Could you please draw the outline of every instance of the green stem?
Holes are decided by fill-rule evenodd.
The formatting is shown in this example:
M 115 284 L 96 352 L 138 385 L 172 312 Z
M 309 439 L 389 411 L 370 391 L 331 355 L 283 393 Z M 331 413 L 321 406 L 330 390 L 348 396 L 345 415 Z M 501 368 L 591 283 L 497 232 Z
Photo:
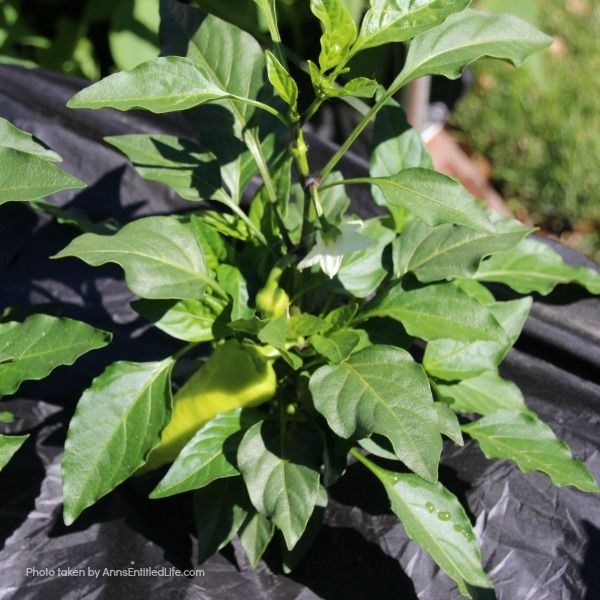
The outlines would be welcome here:
M 350 453 L 355 459 L 360 462 L 370 471 L 377 476 L 379 476 L 378 474 L 379 470 L 375 464 L 370 461 L 356 448 L 351 448 Z
M 363 177 L 365 178 L 354 178 L 335 181 L 319 186 L 321 191 L 337 186 L 343 185 L 343 186 L 347 185 L 358 184 L 367 184 L 372 183 L 372 179 L 377 179 L 375 178 Z
M 267 245 L 267 241 L 264 235 L 254 224 L 240 206 L 236 204 L 233 200 L 225 191 L 221 189 L 215 194 L 214 198 L 226 206 L 243 221 L 262 244 Z M 225 299 L 227 299 L 227 295 L 225 293 Z
M 172 355 L 172 357 L 175 361 L 179 360 L 182 356 L 186 354 L 199 345 L 202 342 L 191 342 L 193 343 L 189 343 L 183 347 L 178 351 Z
M 277 110 L 267 104 L 257 101 L 246 98 L 240 98 L 233 96 L 230 100 L 241 102 L 253 106 L 262 110 L 274 116 L 279 120 L 287 127 L 291 127 L 291 123 L 288 117 L 282 114 Z
M 277 11 L 275 4 L 275 0 L 261 0 L 261 4 L 263 8 L 263 11 L 266 17 L 270 36 L 274 45 L 275 53 L 279 61 L 287 68 L 287 62 L 285 52 L 282 43 L 282 41 L 278 26 Z
M 262 151 L 262 148 L 255 132 L 247 131 L 244 134 L 244 140 L 257 165 L 264 183 L 269 198 L 272 203 L 277 203 L 277 194 L 275 185 L 266 160 Z
M 371 121 L 378 113 L 389 99 L 407 82 L 400 74 L 388 89 L 376 103 L 371 108 L 358 124 L 346 140 L 335 153 L 321 171 L 321 179 L 324 180 L 331 172 Z
M 229 297 L 225 289 L 220 286 L 215 280 L 207 276 L 200 279 L 217 294 L 222 300 L 228 301 Z
M 317 112 L 326 98 L 316 97 L 310 105 L 306 110 L 302 117 L 302 122 L 307 123 Z

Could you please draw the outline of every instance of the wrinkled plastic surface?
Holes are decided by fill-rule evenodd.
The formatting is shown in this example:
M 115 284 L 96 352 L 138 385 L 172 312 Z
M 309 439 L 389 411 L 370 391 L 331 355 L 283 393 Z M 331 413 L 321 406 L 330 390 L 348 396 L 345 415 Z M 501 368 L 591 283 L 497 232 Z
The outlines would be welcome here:
M 46 311 L 58 310 L 114 332 L 115 343 L 80 360 L 75 367 L 57 369 L 46 382 L 24 384 L 15 398 L 2 401 L 2 409 L 15 412 L 15 423 L 1 426 L 5 433 L 31 432 L 31 437 L 0 476 L 0 598 L 39 599 L 111 598 L 292 599 L 397 599 L 450 600 L 460 597 L 454 585 L 405 535 L 402 527 L 389 511 L 385 496 L 361 465 L 352 465 L 343 479 L 332 489 L 324 526 L 310 551 L 290 576 L 280 573 L 277 548 L 271 548 L 257 571 L 250 568 L 236 542 L 199 567 L 194 560 L 194 538 L 189 497 L 150 501 L 151 477 L 126 482 L 66 529 L 62 521 L 59 465 L 66 427 L 80 392 L 108 363 L 116 359 L 150 360 L 162 358 L 179 347 L 176 341 L 150 327 L 127 306 L 131 297 L 117 268 L 91 268 L 78 261 L 52 261 L 48 258 L 78 233 L 75 228 L 57 224 L 14 202 L 0 207 L 0 308 L 43 304 Z M 509 463 L 487 461 L 470 441 L 462 448 L 447 446 L 440 479 L 464 501 L 476 524 L 486 567 L 502 600 L 592 600 L 600 597 L 600 498 L 570 488 L 556 489 L 543 474 L 525 475 Z M 56 203 L 85 209 L 95 221 L 111 216 L 121 220 L 190 207 L 165 188 L 142 181 L 119 153 L 101 143 L 102 136 L 131 132 L 186 133 L 178 121 L 133 113 L 68 111 L 63 104 L 82 82 L 45 73 L 0 66 L 0 115 L 38 136 L 64 157 L 64 167 L 91 185 L 86 191 L 61 193 L 53 199 Z M 600 479 L 600 302 L 573 288 L 565 288 L 536 304 L 522 337 L 503 365 L 503 375 L 519 383 L 529 403 Z M 104 576 L 103 570 L 131 568 L 204 569 L 195 576 Z M 317 161 L 329 152 L 325 144 L 311 140 Z M 84 569 L 85 576 L 58 575 L 58 569 Z M 569 261 L 586 262 L 581 256 L 563 249 Z M 354 172 L 362 165 L 358 159 L 345 163 Z

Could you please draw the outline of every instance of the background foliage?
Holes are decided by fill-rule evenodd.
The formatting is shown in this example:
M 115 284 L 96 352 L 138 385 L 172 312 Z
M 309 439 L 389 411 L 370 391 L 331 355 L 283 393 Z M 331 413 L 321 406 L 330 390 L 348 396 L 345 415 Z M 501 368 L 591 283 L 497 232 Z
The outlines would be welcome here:
M 474 66 L 475 87 L 459 104 L 452 120 L 462 141 L 489 160 L 493 178 L 513 209 L 525 209 L 533 221 L 556 234 L 563 234 L 563 240 L 600 260 L 600 171 L 597 166 L 600 153 L 600 115 L 598 99 L 600 95 L 600 0 L 546 0 L 539 2 L 508 3 L 503 0 L 489 0 L 483 3 L 512 11 L 521 10 L 524 16 L 558 39 L 551 51 L 531 58 L 523 69 L 514 69 L 503 63 L 483 61 Z

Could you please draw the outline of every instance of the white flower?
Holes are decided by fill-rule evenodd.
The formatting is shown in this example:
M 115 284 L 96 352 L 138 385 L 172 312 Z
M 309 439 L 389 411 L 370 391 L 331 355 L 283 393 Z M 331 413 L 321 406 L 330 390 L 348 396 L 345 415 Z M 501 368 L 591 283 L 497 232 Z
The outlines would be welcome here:
M 360 250 L 375 244 L 374 240 L 360 233 L 363 226 L 362 221 L 352 221 L 342 224 L 338 227 L 333 227 L 325 232 L 317 231 L 317 243 L 298 265 L 298 269 L 302 270 L 319 263 L 322 270 L 332 279 L 339 272 L 343 258 L 346 254 Z

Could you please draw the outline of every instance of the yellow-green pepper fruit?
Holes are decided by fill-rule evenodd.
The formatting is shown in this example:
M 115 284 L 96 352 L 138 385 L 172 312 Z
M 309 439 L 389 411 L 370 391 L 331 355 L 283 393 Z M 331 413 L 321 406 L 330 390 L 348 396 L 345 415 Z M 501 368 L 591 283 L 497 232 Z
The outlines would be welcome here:
M 279 281 L 283 272 L 283 268 L 276 266 L 270 273 L 264 286 L 256 293 L 255 303 L 257 310 L 266 318 L 276 318 L 285 315 L 290 304 L 290 299 L 288 295 L 279 285 Z
M 151 470 L 173 461 L 201 426 L 218 414 L 240 407 L 249 407 L 258 405 L 271 399 L 276 391 L 277 382 L 272 359 L 265 357 L 256 346 L 234 340 L 230 340 L 219 346 L 201 367 L 191 376 L 174 396 L 172 418 L 163 431 L 159 445 L 152 450 L 145 465 L 140 472 Z

